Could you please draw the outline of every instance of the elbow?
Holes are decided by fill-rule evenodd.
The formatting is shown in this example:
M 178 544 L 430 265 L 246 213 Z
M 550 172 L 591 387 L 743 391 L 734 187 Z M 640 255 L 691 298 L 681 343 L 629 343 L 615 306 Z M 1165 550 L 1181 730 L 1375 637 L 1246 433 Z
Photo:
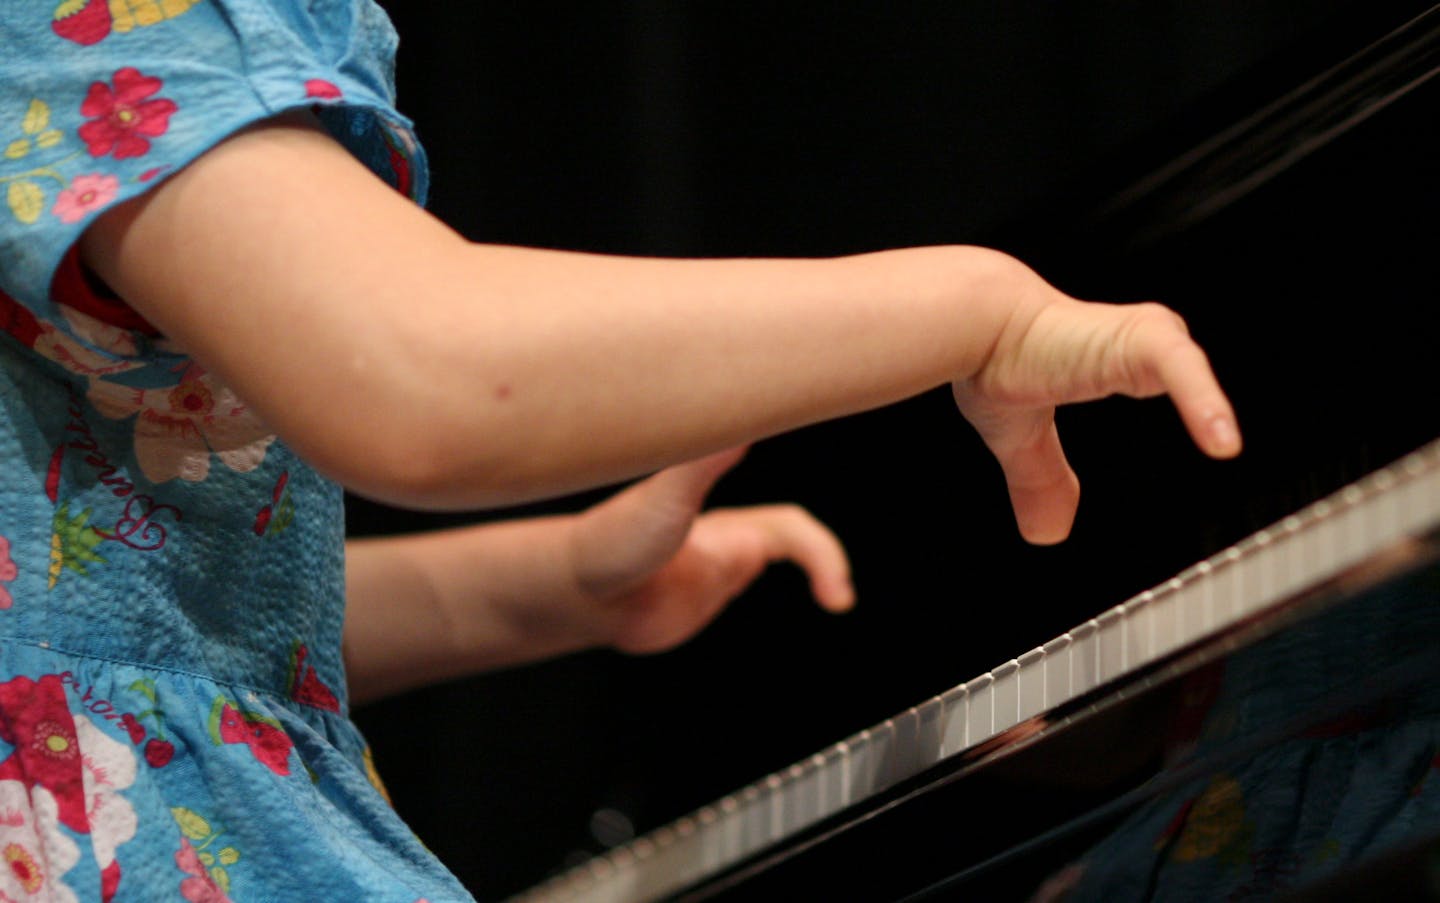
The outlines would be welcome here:
M 474 435 L 491 431 L 466 430 L 411 410 L 393 412 L 391 416 L 374 413 L 352 415 L 338 430 L 349 435 L 338 447 L 311 459 L 320 471 L 358 495 L 401 508 L 432 511 L 457 511 L 499 507 L 528 500 L 532 494 L 525 491 L 525 479 L 506 444 L 487 443 Z

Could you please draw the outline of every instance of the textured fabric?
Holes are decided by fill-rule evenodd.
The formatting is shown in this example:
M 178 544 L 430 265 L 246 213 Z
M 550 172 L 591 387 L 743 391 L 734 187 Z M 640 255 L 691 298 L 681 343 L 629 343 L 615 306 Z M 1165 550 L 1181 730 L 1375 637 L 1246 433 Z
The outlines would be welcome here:
M 343 609 L 343 495 L 275 439 L 234 394 L 81 272 L 72 253 L 75 240 L 101 210 L 152 187 L 237 129 L 290 108 L 316 108 L 328 129 L 381 177 L 419 201 L 426 171 L 407 122 L 393 110 L 390 71 L 395 39 L 387 19 L 366 0 L 63 0 L 5 0 L 0 12 L 0 265 L 0 505 L 0 900 L 288 900 L 443 901 L 469 897 L 390 810 L 347 709 L 340 646 Z

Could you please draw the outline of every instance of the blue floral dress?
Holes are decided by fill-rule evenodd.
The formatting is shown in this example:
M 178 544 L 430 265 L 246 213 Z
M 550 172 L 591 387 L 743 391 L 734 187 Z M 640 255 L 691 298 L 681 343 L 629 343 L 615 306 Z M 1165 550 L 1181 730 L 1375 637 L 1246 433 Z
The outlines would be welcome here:
M 312 108 L 337 139 L 396 189 L 421 200 L 426 170 L 408 124 L 392 106 L 394 34 L 382 11 L 363 0 L 5 0 L 0 10 L 0 472 L 0 901 L 456 900 L 470 897 L 389 808 L 361 736 L 348 717 L 342 657 L 343 527 L 341 491 L 291 454 L 229 389 L 81 270 L 72 249 L 84 228 L 105 208 L 144 192 L 238 129 L 286 110 Z

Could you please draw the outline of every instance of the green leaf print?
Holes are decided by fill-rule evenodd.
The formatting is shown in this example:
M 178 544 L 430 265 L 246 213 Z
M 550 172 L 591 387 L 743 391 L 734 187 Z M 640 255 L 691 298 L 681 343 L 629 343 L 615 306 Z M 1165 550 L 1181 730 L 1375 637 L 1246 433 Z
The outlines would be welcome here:
M 87 508 L 73 518 L 68 514 L 68 501 L 58 508 L 52 521 L 52 536 L 47 588 L 54 589 L 63 569 L 67 568 L 82 576 L 87 575 L 86 565 L 92 563 L 106 563 L 106 559 L 93 550 L 104 538 L 88 524 L 91 510 Z
M 212 831 L 208 821 L 194 811 L 184 807 L 172 807 L 171 812 L 185 837 L 194 841 L 202 841 L 211 835 Z

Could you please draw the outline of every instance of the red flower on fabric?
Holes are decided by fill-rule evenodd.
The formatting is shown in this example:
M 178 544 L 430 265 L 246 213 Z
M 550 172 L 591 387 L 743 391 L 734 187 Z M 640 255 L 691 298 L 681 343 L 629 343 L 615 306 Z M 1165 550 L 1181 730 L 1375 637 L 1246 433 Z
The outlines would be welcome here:
M 116 70 L 110 86 L 100 82 L 92 83 L 80 109 L 82 114 L 91 119 L 79 127 L 78 133 L 92 156 L 98 157 L 113 153 L 116 158 L 129 158 L 142 156 L 150 150 L 150 138 L 164 134 L 168 129 L 170 116 L 178 109 L 177 103 L 165 98 L 152 98 L 164 85 L 160 78 L 144 75 L 131 66 Z
M 282 729 L 257 718 L 248 718 L 226 702 L 221 710 L 218 727 L 218 734 L 221 741 L 228 744 L 241 743 L 247 745 L 256 759 L 281 776 L 289 776 L 288 758 L 294 743 Z
M 19 780 L 28 787 L 43 786 L 52 793 L 58 805 L 58 821 L 76 832 L 87 833 L 91 831 L 84 792 L 83 765 L 74 723 L 60 676 L 44 675 L 38 682 L 22 676 L 0 684 L 0 737 L 15 748 L 0 765 L 0 780 Z

